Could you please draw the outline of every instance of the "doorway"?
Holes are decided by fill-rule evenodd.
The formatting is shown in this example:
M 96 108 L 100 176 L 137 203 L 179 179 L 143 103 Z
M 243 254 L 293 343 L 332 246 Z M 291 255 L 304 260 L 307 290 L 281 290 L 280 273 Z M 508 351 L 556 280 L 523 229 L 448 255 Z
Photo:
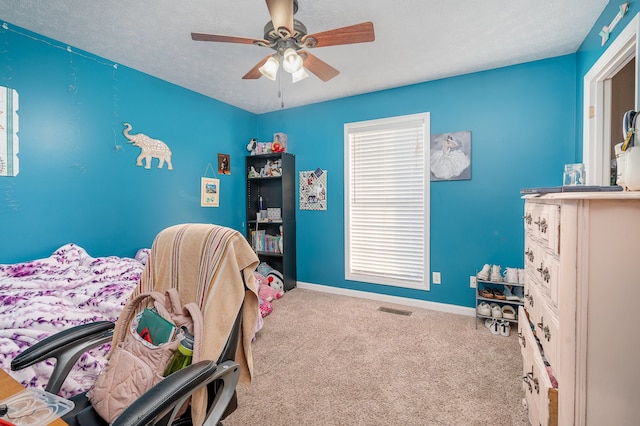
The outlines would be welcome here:
M 610 78 L 611 104 L 611 109 L 610 122 L 611 122 L 609 150 L 610 154 L 608 158 L 611 172 L 610 177 L 610 181 L 611 185 L 615 185 L 617 168 L 615 160 L 614 146 L 623 141 L 626 136 L 622 124 L 624 115 L 627 111 L 636 110 L 635 105 L 635 88 L 636 82 L 635 77 L 636 59 L 634 56 L 623 68 Z
M 622 117 L 627 110 L 638 110 L 640 82 L 637 57 L 639 45 L 638 41 L 640 20 L 639 15 L 635 16 L 584 77 L 584 107 L 585 115 L 583 123 L 583 160 L 588 185 L 611 185 L 611 162 L 613 156 L 613 146 L 622 141 Z

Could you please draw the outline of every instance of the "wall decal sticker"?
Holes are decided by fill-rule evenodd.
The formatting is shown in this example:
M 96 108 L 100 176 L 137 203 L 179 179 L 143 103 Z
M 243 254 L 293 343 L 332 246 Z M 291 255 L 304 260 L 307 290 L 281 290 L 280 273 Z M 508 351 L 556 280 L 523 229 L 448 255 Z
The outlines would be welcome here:
M 19 159 L 18 161 L 19 145 L 18 137 L 19 123 L 17 111 L 19 107 L 18 93 L 14 89 L 0 86 L 0 176 L 4 176 L 13 177 L 18 175 L 19 171 Z
M 143 158 L 145 161 L 145 169 L 150 169 L 151 167 L 152 158 L 159 158 L 159 163 L 158 168 L 163 168 L 164 163 L 166 162 L 169 170 L 173 170 L 171 161 L 172 153 L 170 149 L 163 141 L 152 138 L 143 133 L 132 134 L 128 133 L 133 129 L 130 123 L 122 123 L 125 127 L 122 134 L 131 142 L 126 142 L 141 148 L 141 152 L 137 159 L 136 164 L 138 166 L 142 166 Z
M 619 5 L 619 11 L 616 16 L 613 20 L 608 26 L 604 26 L 602 30 L 599 34 L 602 38 L 601 46 L 604 46 L 608 40 L 611 33 L 617 25 L 627 12 L 629 3 L 627 2 Z

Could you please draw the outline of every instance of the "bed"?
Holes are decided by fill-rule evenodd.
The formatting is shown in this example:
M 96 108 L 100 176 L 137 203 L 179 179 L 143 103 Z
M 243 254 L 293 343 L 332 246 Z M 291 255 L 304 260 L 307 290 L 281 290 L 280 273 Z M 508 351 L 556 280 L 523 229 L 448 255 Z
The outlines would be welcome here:
M 0 367 L 9 373 L 11 360 L 23 350 L 45 337 L 72 326 L 100 320 L 115 321 L 138 282 L 148 255 L 148 249 L 141 249 L 135 258 L 118 257 L 114 256 L 93 258 L 81 247 L 75 244 L 68 244 L 59 248 L 48 257 L 27 262 L 0 266 Z M 105 364 L 109 345 L 107 344 L 83 354 L 65 382 L 59 394 L 64 397 L 69 397 L 88 389 Z M 44 389 L 53 368 L 53 360 L 49 360 L 10 374 L 25 387 Z

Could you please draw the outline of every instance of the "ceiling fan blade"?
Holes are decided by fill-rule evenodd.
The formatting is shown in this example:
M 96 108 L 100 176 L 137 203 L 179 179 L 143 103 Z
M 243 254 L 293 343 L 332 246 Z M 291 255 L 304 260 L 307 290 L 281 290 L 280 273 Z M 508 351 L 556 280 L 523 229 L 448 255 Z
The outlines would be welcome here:
M 250 44 L 255 44 L 264 43 L 268 45 L 269 43 L 268 41 L 264 40 L 253 39 L 240 37 L 219 35 L 211 34 L 195 33 L 191 33 L 192 40 L 197 41 L 223 42 L 229 43 Z
M 262 74 L 259 70 L 260 67 L 265 64 L 265 62 L 272 56 L 271 54 L 266 56 L 259 62 L 248 72 L 241 78 L 244 79 L 259 79 L 261 76 L 262 78 Z
M 318 77 L 325 82 L 335 77 L 339 74 L 339 71 L 323 61 L 308 52 L 304 51 L 297 52 L 303 57 L 304 61 L 304 67 L 306 68 Z
M 322 47 L 357 43 L 370 42 L 375 40 L 374 26 L 372 22 L 365 22 L 359 24 L 343 27 L 322 32 L 308 35 L 303 38 L 302 42 L 305 46 L 310 48 L 315 47 Z M 316 39 L 314 43 L 311 39 Z
M 294 9 L 293 0 L 266 0 L 266 2 L 274 28 L 284 38 L 286 38 L 293 34 L 294 25 L 293 23 Z

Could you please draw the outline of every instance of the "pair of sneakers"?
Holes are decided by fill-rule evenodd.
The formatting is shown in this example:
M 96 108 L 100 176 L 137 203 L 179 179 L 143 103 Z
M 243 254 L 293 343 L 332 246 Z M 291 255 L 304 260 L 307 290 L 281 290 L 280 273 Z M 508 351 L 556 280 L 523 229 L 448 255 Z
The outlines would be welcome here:
M 515 311 L 512 306 L 508 305 L 501 306 L 496 303 L 489 303 L 482 301 L 477 307 L 477 313 L 484 316 L 490 316 L 494 318 L 502 318 L 515 319 Z
M 485 264 L 482 269 L 482 270 L 477 273 L 477 278 L 484 281 L 502 282 L 503 280 L 501 269 L 501 265 L 493 265 Z
M 500 320 L 495 318 L 491 319 L 487 318 L 485 321 L 485 326 L 489 329 L 492 334 L 497 335 L 501 335 L 507 337 L 510 335 L 511 327 L 509 322 L 504 320 Z

